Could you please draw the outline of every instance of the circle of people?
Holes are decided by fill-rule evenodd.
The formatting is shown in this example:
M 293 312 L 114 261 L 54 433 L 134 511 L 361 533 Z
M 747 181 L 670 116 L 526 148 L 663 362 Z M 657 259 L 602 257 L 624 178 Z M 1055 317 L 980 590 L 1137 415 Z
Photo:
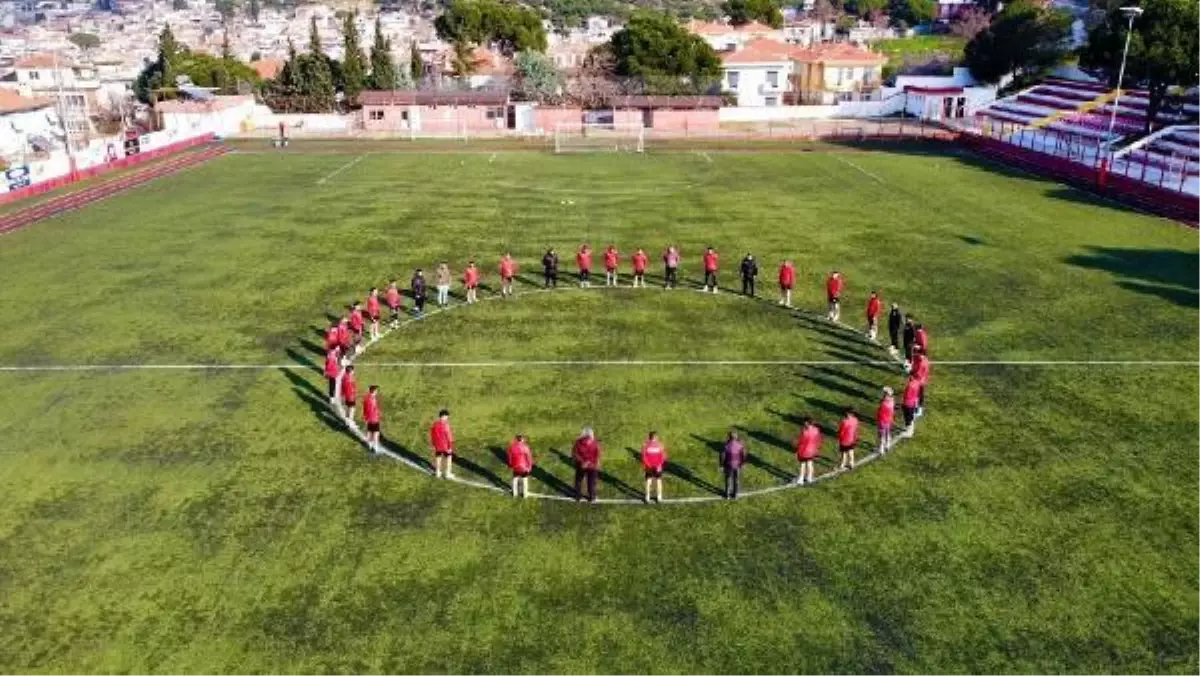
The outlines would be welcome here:
M 371 288 L 364 304 L 356 301 L 347 306 L 342 318 L 330 322 L 325 338 L 324 375 L 328 382 L 329 402 L 352 430 L 358 431 L 356 417 L 358 389 L 353 360 L 369 343 L 380 339 L 383 305 L 388 306 L 390 328 L 396 328 L 405 314 L 403 293 L 394 279 L 381 294 L 379 288 Z M 900 402 L 904 425 L 897 438 L 908 438 L 914 435 L 916 420 L 924 414 L 925 391 L 930 371 L 928 336 L 924 327 L 893 302 L 888 317 L 889 353 L 899 360 L 902 348 L 907 379 Z M 595 501 L 602 449 L 593 429 L 587 426 L 573 445 L 575 500 Z M 453 462 L 457 448 L 448 409 L 441 409 L 429 432 L 436 478 L 454 479 Z M 646 483 L 645 502 L 662 501 L 664 470 L 668 459 L 666 448 L 658 434 L 651 430 L 640 451 Z M 812 417 L 805 417 L 794 447 L 799 469 L 794 483 L 803 484 L 814 482 L 814 466 L 822 444 L 822 431 Z M 507 448 L 507 463 L 512 472 L 512 496 L 525 498 L 535 461 L 527 437 L 518 433 Z M 748 451 L 738 433 L 731 430 L 718 460 L 725 479 L 724 498 L 737 499 L 741 473 Z M 838 425 L 839 471 L 854 469 L 860 423 L 854 411 L 848 407 Z M 893 389 L 884 386 L 876 412 L 877 452 L 885 455 L 895 444 L 892 431 L 896 404 Z M 379 453 L 382 416 L 378 385 L 370 384 L 361 407 L 367 445 L 371 453 Z M 826 277 L 827 320 L 839 324 L 845 279 L 836 269 Z M 791 309 L 797 269 L 791 259 L 784 259 L 778 269 L 779 305 Z M 719 294 L 720 255 L 711 246 L 703 252 L 703 292 Z M 670 245 L 663 253 L 663 288 L 677 289 L 682 256 L 678 248 Z M 872 290 L 866 304 L 865 337 L 874 344 L 877 340 L 882 301 L 877 290 Z M 416 269 L 409 286 L 415 318 L 423 317 L 429 289 L 422 269 Z M 520 266 L 507 251 L 499 261 L 500 297 L 509 298 Z M 483 273 L 472 259 L 461 276 L 466 304 L 476 304 Z M 441 308 L 448 306 L 453 278 L 446 261 L 435 269 L 436 305 Z M 611 244 L 602 253 L 606 287 L 620 286 L 620 252 Z M 578 284 L 585 289 L 591 286 L 593 250 L 585 243 L 575 253 Z M 743 295 L 756 297 L 757 259 L 748 253 L 739 264 Z M 645 288 L 649 257 L 640 247 L 631 257 L 631 287 Z M 558 288 L 559 256 L 552 248 L 542 258 L 544 288 Z

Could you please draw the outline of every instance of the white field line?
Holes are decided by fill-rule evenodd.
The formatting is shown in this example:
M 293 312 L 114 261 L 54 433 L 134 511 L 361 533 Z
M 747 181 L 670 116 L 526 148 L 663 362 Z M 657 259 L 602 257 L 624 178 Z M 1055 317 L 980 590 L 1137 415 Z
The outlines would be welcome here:
M 895 366 L 898 362 L 889 359 L 871 360 L 655 360 L 620 359 L 616 360 L 506 360 L 484 361 L 407 361 L 375 362 L 356 360 L 357 366 L 384 369 L 455 368 L 465 369 L 507 369 L 627 367 L 740 367 L 773 366 Z M 36 365 L 0 365 L 0 372 L 97 372 L 130 371 L 197 371 L 310 370 L 311 366 L 295 363 L 252 363 L 230 364 L 185 363 L 181 364 L 102 364 Z M 930 362 L 937 367 L 1194 367 L 1200 368 L 1200 360 L 939 360 Z
M 854 162 L 843 157 L 837 153 L 829 153 L 840 162 L 849 166 L 872 179 L 878 183 L 885 185 L 886 181 L 877 175 L 863 168 Z
M 331 179 L 354 166 L 372 153 L 368 152 L 359 155 L 353 159 L 328 174 L 317 181 L 317 185 L 323 185 Z
M 702 151 L 697 151 L 697 154 L 701 156 L 707 163 L 711 164 L 714 162 L 708 152 Z

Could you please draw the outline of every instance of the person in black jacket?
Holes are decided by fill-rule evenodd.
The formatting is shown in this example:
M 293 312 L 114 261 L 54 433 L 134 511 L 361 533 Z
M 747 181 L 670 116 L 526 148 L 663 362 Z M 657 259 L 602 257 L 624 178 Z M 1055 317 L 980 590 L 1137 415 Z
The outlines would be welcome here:
M 424 278 L 422 269 L 417 269 L 411 281 L 411 288 L 413 296 L 416 314 L 420 318 L 424 313 L 424 308 L 427 296 L 427 287 L 425 278 Z
M 899 355 L 900 341 L 900 331 L 903 324 L 903 315 L 897 303 L 892 303 L 891 309 L 889 313 L 888 324 L 890 339 L 890 343 L 889 351 L 894 357 Z
M 559 260 L 556 251 L 552 248 L 547 250 L 542 260 L 544 271 L 544 284 L 545 288 L 557 288 L 558 264 Z
M 758 267 L 753 255 L 748 253 L 741 262 L 740 269 L 742 281 L 742 294 L 755 297 L 755 279 L 758 274 Z
M 903 344 L 905 365 L 906 371 L 910 366 L 912 361 L 913 349 L 916 339 L 916 331 L 915 318 L 909 314 L 905 319 L 903 334 Z

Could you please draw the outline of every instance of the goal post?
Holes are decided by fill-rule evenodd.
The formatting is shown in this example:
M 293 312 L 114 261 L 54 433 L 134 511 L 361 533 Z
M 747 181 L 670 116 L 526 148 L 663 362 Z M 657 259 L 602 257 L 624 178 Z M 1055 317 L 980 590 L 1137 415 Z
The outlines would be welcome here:
M 555 153 L 578 152 L 644 152 L 645 128 L 641 123 L 604 123 L 586 124 L 558 123 L 555 128 L 554 137 Z

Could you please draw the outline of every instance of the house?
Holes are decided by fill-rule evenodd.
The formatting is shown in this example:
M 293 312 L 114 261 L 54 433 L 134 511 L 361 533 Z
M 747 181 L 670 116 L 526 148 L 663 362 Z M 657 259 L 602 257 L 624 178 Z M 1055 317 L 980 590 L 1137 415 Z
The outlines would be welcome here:
M 62 140 L 63 132 L 58 116 L 54 109 L 54 101 L 47 97 L 27 97 L 9 89 L 0 89 L 0 158 L 22 162 L 25 156 L 38 150 L 48 150 Z
M 850 43 L 826 43 L 811 47 L 795 49 L 792 56 L 795 63 L 791 87 L 796 96 L 795 102 L 803 104 L 831 104 L 840 101 L 870 100 L 876 98 L 882 85 L 882 68 L 888 59 L 882 54 Z
M 739 26 L 726 23 L 697 21 L 693 20 L 687 24 L 686 28 L 706 41 L 715 50 L 719 52 L 732 51 L 743 48 L 746 44 L 761 39 L 772 39 L 780 42 L 784 42 L 784 30 L 776 29 L 758 22 L 752 22 Z
M 794 70 L 793 53 L 797 51 L 796 46 L 764 38 L 748 43 L 744 48 L 722 54 L 724 88 L 736 95 L 737 105 L 745 107 L 768 106 L 782 105 L 784 93 L 788 91 Z
M 268 57 L 249 62 L 250 66 L 263 81 L 275 79 L 282 70 L 286 62 L 284 58 Z
M 473 69 L 471 73 L 466 79 L 468 86 L 473 89 L 506 87 L 514 72 L 513 62 L 502 55 L 482 47 L 477 47 L 472 50 Z
M 741 49 L 722 55 L 724 88 L 736 95 L 738 106 L 748 107 L 805 104 L 831 104 L 841 101 L 869 100 L 877 97 L 882 84 L 881 73 L 887 57 L 861 47 L 844 43 L 829 43 L 802 47 L 764 38 L 749 43 Z
M 360 94 L 359 101 L 362 106 L 363 126 L 366 131 L 442 134 L 465 136 L 474 133 L 493 132 L 507 128 L 508 92 L 492 91 L 394 91 L 367 91 Z
M 38 53 L 16 59 L 10 79 L 0 80 L 0 87 L 15 90 L 23 96 L 33 98 L 50 98 L 56 101 L 68 133 L 74 141 L 86 139 L 93 131 L 91 119 L 97 112 L 98 95 L 101 85 L 96 69 L 90 65 L 73 64 L 69 60 L 54 53 Z

